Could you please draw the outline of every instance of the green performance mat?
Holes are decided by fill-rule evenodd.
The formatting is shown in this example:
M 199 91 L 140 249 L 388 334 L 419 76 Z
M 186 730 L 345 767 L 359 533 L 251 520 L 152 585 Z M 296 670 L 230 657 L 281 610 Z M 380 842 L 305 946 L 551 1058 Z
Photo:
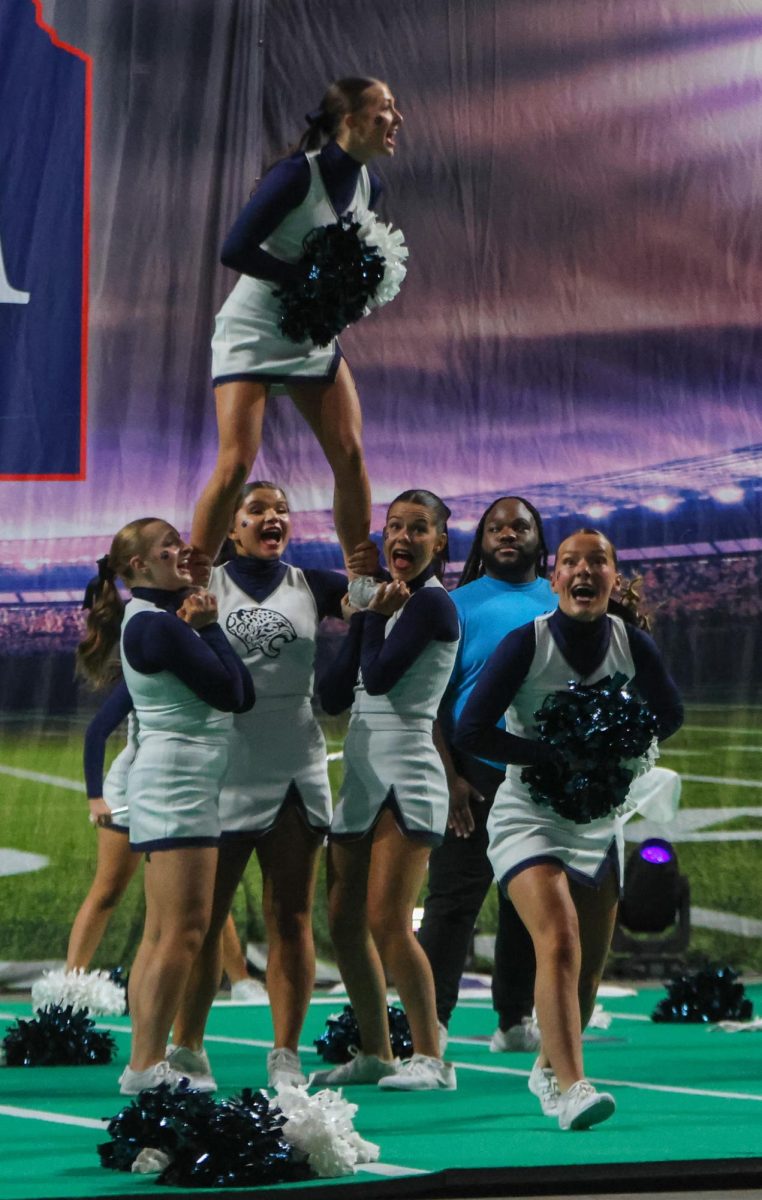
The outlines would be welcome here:
M 705 1190 L 733 1176 L 737 1187 L 762 1183 L 762 1032 L 726 1033 L 695 1025 L 655 1024 L 648 1017 L 665 990 L 644 987 L 638 994 L 603 999 L 604 1011 L 612 1016 L 608 1029 L 593 1029 L 584 1036 L 587 1076 L 616 1096 L 617 1112 L 609 1122 L 582 1133 L 561 1132 L 555 1121 L 544 1117 L 526 1087 L 532 1055 L 489 1052 L 489 1038 L 496 1022 L 488 1001 L 462 1001 L 452 1019 L 447 1056 L 457 1064 L 458 1088 L 456 1092 L 388 1093 L 374 1087 L 345 1088 L 344 1095 L 359 1106 L 354 1125 L 361 1136 L 380 1145 L 380 1160 L 345 1179 L 230 1191 L 230 1195 L 279 1196 L 291 1190 L 326 1200 L 333 1192 L 343 1197 L 414 1196 L 540 1194 L 545 1191 L 650 1190 L 662 1179 L 668 1190 Z M 156 1179 L 101 1169 L 95 1147 L 106 1139 L 104 1122 L 128 1102 L 118 1096 L 117 1078 L 129 1054 L 129 1017 L 97 1022 L 114 1031 L 119 1057 L 108 1067 L 0 1068 L 0 1143 L 4 1149 L 1 1193 L 5 1200 L 45 1200 L 49 1198 L 196 1195 L 205 1191 L 158 1187 Z M 265 1059 L 272 1038 L 268 1007 L 236 1005 L 220 1000 L 212 1011 L 206 1045 L 222 1095 L 266 1084 Z M 342 997 L 315 997 L 306 1022 L 302 1050 L 305 1070 L 324 1066 L 313 1045 L 329 1014 L 342 1009 Z M 31 1017 L 29 1002 L 0 1001 L 2 1033 L 16 1016 Z M 762 985 L 746 987 L 757 1014 L 762 1008 Z

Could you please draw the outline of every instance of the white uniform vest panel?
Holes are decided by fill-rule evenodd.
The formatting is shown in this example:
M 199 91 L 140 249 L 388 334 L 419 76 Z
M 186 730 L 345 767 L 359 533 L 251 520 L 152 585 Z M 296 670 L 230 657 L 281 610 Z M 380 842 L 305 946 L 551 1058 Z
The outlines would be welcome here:
M 458 639 L 451 642 L 432 640 L 390 691 L 383 695 L 370 696 L 365 689 L 361 674 L 356 686 L 351 721 L 366 720 L 376 728 L 396 728 L 401 724 L 409 725 L 410 721 L 419 721 L 431 724 L 436 716 L 440 700 L 449 680 L 457 653 Z M 386 622 L 385 637 L 389 636 L 404 610 L 404 606 Z M 423 586 L 427 588 L 442 588 L 443 584 L 432 576 Z
M 620 881 L 623 873 L 623 839 L 621 818 L 614 814 L 582 825 L 562 818 L 549 807 L 537 804 L 532 800 L 528 785 L 521 781 L 522 766 L 510 765 L 498 791 L 488 819 L 489 855 L 497 881 L 502 881 L 531 861 L 552 859 L 561 862 L 571 875 L 581 881 L 595 882 L 605 867 L 612 844 L 616 847 Z M 506 727 L 509 732 L 532 739 L 538 735 L 534 715 L 548 695 L 566 689 L 570 681 L 594 685 L 621 672 L 630 682 L 636 673 L 624 622 L 618 617 L 610 616 L 611 634 L 608 650 L 601 664 L 591 675 L 583 677 L 565 660 L 553 638 L 549 625 L 552 614 L 546 614 L 534 620 L 536 647 L 530 668 L 506 716 Z
M 129 663 L 123 649 L 124 631 L 130 620 L 139 613 L 150 613 L 153 620 L 179 619 L 143 599 L 132 598 L 126 606 L 122 629 L 122 666 L 124 678 L 133 701 L 139 724 L 138 740 L 148 731 L 167 731 L 184 734 L 213 735 L 227 732 L 232 724 L 232 715 L 218 711 L 202 700 L 185 684 L 170 671 L 162 671 L 148 675 L 135 670 Z
M 317 151 L 306 155 L 311 173 L 309 190 L 300 205 L 290 211 L 269 237 L 262 244 L 262 249 L 280 260 L 292 263 L 298 262 L 304 253 L 304 239 L 315 228 L 335 224 L 338 218 L 326 190 L 317 160 Z M 220 310 L 220 316 L 236 315 L 249 312 L 252 305 L 259 305 L 265 297 L 271 303 L 272 291 L 278 285 L 243 274 Z M 366 168 L 362 166 L 349 210 L 368 207 L 370 199 L 370 179 Z
M 217 598 L 220 624 L 229 642 L 244 662 L 252 675 L 257 697 L 254 712 L 310 699 L 314 688 L 314 666 L 318 619 L 316 602 L 302 571 L 289 565 L 283 579 L 276 589 L 262 603 L 252 598 L 237 585 L 223 568 L 214 568 L 210 588 Z
M 363 835 L 374 825 L 386 803 L 393 801 L 399 826 L 406 835 L 436 845 L 444 836 L 449 806 L 447 783 L 441 759 L 433 743 L 432 726 L 457 653 L 458 639 L 451 642 L 431 641 L 387 695 L 369 696 L 360 680 L 356 688 L 347 737 L 344 744 L 344 775 L 339 802 L 331 823 L 331 836 L 349 838 Z M 405 606 L 386 622 L 385 636 L 389 636 Z M 428 588 L 443 587 L 434 576 L 423 585 Z
M 222 713 L 200 699 L 169 670 L 145 675 L 131 667 L 122 648 L 123 675 L 133 700 L 138 726 L 138 749 L 127 775 L 130 847 L 146 851 L 185 845 L 215 845 L 220 831 L 218 804 L 220 786 L 226 767 L 232 714 Z M 127 605 L 122 630 L 122 642 L 126 625 L 139 613 L 149 613 L 152 620 L 178 620 L 148 601 L 133 598 Z
M 306 821 L 315 829 L 326 830 L 330 822 L 331 802 L 324 737 L 312 710 L 315 652 L 319 618 L 315 599 L 302 571 L 288 564 L 285 576 L 275 590 L 261 603 L 240 588 L 222 567 L 214 569 L 210 587 L 217 598 L 221 625 L 229 642 L 248 667 L 255 685 L 256 702 L 252 710 L 234 716 L 228 768 L 220 798 L 220 818 L 223 835 L 263 834 L 275 824 L 292 783 L 296 787 Z

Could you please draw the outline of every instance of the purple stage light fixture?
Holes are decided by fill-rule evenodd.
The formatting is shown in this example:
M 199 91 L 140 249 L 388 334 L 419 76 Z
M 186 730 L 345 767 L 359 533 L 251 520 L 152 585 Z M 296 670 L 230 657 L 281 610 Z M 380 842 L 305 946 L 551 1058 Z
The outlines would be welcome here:
M 651 838 L 644 841 L 639 848 L 639 856 L 647 863 L 657 866 L 666 864 L 672 862 L 675 858 L 675 854 L 671 846 L 667 841 L 657 838 Z

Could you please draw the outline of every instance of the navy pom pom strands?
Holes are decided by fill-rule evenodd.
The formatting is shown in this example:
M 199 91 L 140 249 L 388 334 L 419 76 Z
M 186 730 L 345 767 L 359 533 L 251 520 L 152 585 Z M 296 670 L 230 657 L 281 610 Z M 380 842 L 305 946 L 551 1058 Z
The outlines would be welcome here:
M 383 225 L 370 213 L 340 217 L 336 224 L 316 228 L 305 237 L 301 277 L 274 292 L 281 305 L 280 327 L 285 336 L 297 343 L 309 340 L 319 347 L 325 346 L 345 328 L 365 315 L 370 308 L 386 303 L 396 295 L 406 271 L 404 264 L 408 252 L 400 232 Z
M 657 730 L 656 720 L 646 705 L 625 689 L 626 677 L 617 674 L 607 685 L 587 686 L 571 681 L 567 689 L 549 695 L 535 714 L 540 742 L 558 751 L 557 760 L 523 769 L 521 779 L 529 785 L 532 798 L 536 803 L 550 807 L 563 818 L 582 824 L 607 816 L 625 803 L 630 785 L 638 770 L 637 761 L 648 754 Z

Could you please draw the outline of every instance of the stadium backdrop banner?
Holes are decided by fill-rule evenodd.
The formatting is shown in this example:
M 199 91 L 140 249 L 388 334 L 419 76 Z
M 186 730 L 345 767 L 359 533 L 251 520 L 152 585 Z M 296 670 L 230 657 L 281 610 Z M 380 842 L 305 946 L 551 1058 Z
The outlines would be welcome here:
M 410 249 L 409 275 L 397 300 L 347 332 L 342 342 L 361 392 L 376 532 L 388 500 L 409 485 L 433 487 L 452 507 L 451 556 L 461 562 L 480 513 L 493 496 L 519 492 L 532 500 L 546 519 L 549 542 L 583 523 L 601 526 L 615 541 L 628 574 L 641 573 L 657 636 L 688 701 L 703 743 L 668 760 L 685 773 L 685 805 L 707 813 L 727 808 L 728 828 L 708 847 L 685 835 L 696 906 L 742 921 L 709 947 L 762 965 L 747 934 L 759 910 L 759 886 L 743 882 L 759 834 L 759 730 L 762 428 L 759 319 L 762 308 L 762 0 L 423 0 L 372 5 L 346 0 L 0 0 L 0 430 L 0 621 L 3 817 L 0 857 L 0 958 L 62 955 L 69 923 L 92 872 L 94 849 L 81 790 L 81 734 L 96 701 L 73 681 L 73 650 L 82 627 L 81 593 L 116 528 L 149 510 L 185 530 L 217 450 L 209 348 L 213 317 L 235 277 L 218 264 L 221 240 L 268 162 L 295 142 L 330 78 L 367 73 L 389 81 L 405 119 L 395 160 L 382 162 L 382 215 L 403 229 Z M 295 513 L 294 560 L 340 565 L 331 521 L 331 475 L 310 433 L 286 398 L 270 401 L 258 475 L 284 483 Z M 103 954 L 126 954 L 135 929 L 124 921 Z

